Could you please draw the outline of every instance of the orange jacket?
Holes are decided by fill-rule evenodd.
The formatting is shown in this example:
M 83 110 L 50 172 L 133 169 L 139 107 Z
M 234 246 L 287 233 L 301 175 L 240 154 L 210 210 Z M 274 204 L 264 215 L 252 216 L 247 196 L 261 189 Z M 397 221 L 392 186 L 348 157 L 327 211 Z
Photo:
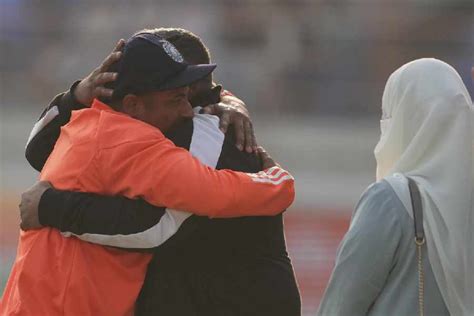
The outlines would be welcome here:
M 214 217 L 230 217 L 250 215 L 275 215 L 290 205 L 294 198 L 294 179 L 285 171 L 277 167 L 255 174 L 240 173 L 227 170 L 217 171 L 203 165 L 185 150 L 176 147 L 156 128 L 111 109 L 95 99 L 92 108 L 73 112 L 70 122 L 62 128 L 60 137 L 41 174 L 41 180 L 50 181 L 57 189 L 90 192 L 108 195 L 121 195 L 131 198 L 142 198 L 155 205 L 190 211 L 196 214 Z M 53 228 L 43 228 L 39 230 L 21 232 L 17 256 L 4 293 L 0 308 L 0 315 L 102 315 L 132 315 L 134 304 L 144 279 L 151 254 L 133 253 L 88 243 L 72 237 L 68 238 Z

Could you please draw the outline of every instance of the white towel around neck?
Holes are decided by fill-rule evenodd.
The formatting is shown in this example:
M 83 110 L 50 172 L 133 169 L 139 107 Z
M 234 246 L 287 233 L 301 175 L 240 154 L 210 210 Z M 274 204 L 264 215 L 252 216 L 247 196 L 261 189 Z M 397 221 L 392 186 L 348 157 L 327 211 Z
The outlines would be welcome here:
M 382 102 L 381 138 L 374 151 L 377 163 L 377 180 L 385 179 L 389 182 L 412 216 L 409 193 L 405 176 L 413 178 L 420 188 L 423 204 L 424 222 L 429 260 L 442 295 L 451 315 L 474 315 L 474 221 L 473 202 L 474 176 L 473 154 L 474 124 L 474 112 L 470 96 L 458 73 L 450 65 L 435 59 L 421 59 L 406 64 L 393 73 L 388 80 L 384 92 Z

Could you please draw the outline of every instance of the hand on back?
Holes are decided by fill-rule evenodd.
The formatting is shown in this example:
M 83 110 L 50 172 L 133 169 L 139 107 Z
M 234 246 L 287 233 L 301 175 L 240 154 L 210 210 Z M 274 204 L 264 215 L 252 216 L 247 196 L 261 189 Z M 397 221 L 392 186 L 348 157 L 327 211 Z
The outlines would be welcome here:
M 254 152 L 257 153 L 257 143 L 253 126 L 249 113 L 243 101 L 234 96 L 226 95 L 221 98 L 221 102 L 216 104 L 210 105 L 203 108 L 202 113 L 216 115 L 220 117 L 220 128 L 225 134 L 231 125 L 234 129 L 236 140 L 236 146 L 240 151 L 244 150 L 250 153 Z
M 39 204 L 42 196 L 46 190 L 52 187 L 50 183 L 46 181 L 41 181 L 36 183 L 21 195 L 21 202 L 19 205 L 21 221 L 20 226 L 21 230 L 28 230 L 41 228 L 42 226 L 39 220 Z

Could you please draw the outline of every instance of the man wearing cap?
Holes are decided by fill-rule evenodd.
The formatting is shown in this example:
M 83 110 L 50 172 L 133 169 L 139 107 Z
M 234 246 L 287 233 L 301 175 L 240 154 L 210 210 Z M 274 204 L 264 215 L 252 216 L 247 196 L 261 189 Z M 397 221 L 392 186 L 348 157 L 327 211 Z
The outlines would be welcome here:
M 191 217 L 182 224 L 176 234 L 164 245 L 162 237 L 151 233 L 168 224 L 158 215 L 162 210 L 139 200 L 130 200 L 120 197 L 108 197 L 85 193 L 60 191 L 52 189 L 42 193 L 49 186 L 40 182 L 22 196 L 22 227 L 28 229 L 40 227 L 39 218 L 43 226 L 50 226 L 95 243 L 128 248 L 142 248 L 158 247 L 148 269 L 146 280 L 137 305 L 136 315 L 262 315 L 266 314 L 287 316 L 300 315 L 300 299 L 291 263 L 286 250 L 283 229 L 282 214 L 275 216 L 217 220 Z M 233 128 L 222 139 L 216 124 L 204 124 L 215 118 L 197 113 L 192 120 L 188 120 L 165 135 L 178 146 L 188 149 L 197 158 L 213 157 L 211 167 L 251 172 L 260 171 L 261 167 L 256 156 L 240 151 L 234 146 Z M 179 51 L 183 51 L 183 58 L 190 63 L 210 63 L 210 55 L 208 50 L 197 36 L 186 30 L 170 28 L 149 30 L 170 40 Z M 55 126 L 49 123 L 28 142 L 26 157 L 40 172 L 48 155 L 43 149 L 52 143 Z M 199 105 L 213 104 L 219 101 L 220 87 L 212 87 L 212 78 L 205 78 L 193 84 L 192 106 L 197 110 Z M 72 98 L 62 96 L 54 100 L 49 108 L 56 106 L 64 117 L 68 109 L 76 107 Z M 100 84 L 90 84 L 85 94 L 83 87 L 76 87 L 72 93 L 81 95 L 87 99 Z M 192 261 L 194 265 L 183 264 Z
M 132 199 L 140 197 L 154 205 L 187 210 L 196 214 L 214 217 L 223 217 L 253 215 L 273 215 L 290 205 L 294 197 L 293 180 L 289 174 L 278 167 L 256 174 L 246 174 L 225 170 L 217 171 L 202 165 L 185 150 L 176 147 L 161 134 L 183 118 L 192 117 L 193 113 L 187 99 L 188 85 L 212 72 L 216 65 L 188 65 L 170 43 L 153 34 L 143 33 L 134 36 L 126 43 L 122 57 L 118 65 L 118 76 L 113 97 L 109 104 L 94 100 L 91 108 L 74 112 L 69 123 L 62 128 L 60 136 L 41 174 L 41 180 L 50 181 L 57 189 L 90 192 L 105 195 L 121 195 Z M 87 243 L 75 238 L 64 238 L 57 229 L 43 228 L 38 230 L 22 232 L 16 260 L 6 288 L 0 310 L 3 315 L 130 315 L 142 284 L 151 255 L 128 252 Z M 279 183 L 271 180 L 271 171 L 283 174 Z M 177 217 L 187 217 L 186 212 L 172 211 Z

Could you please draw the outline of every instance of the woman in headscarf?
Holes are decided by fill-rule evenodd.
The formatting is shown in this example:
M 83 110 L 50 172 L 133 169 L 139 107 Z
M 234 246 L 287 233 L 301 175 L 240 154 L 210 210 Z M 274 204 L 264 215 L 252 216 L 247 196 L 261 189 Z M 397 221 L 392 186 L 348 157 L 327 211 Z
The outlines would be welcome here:
M 374 151 L 377 163 L 377 181 L 366 190 L 354 211 L 349 229 L 339 247 L 334 269 L 319 309 L 319 315 L 414 315 L 421 314 L 430 315 L 474 315 L 474 215 L 473 208 L 474 170 L 473 160 L 474 112 L 470 96 L 458 73 L 450 66 L 436 59 L 420 59 L 404 65 L 391 75 L 385 87 L 382 103 L 381 138 Z M 426 244 L 421 246 L 421 266 L 419 270 L 412 205 L 407 176 L 414 180 L 420 192 Z

